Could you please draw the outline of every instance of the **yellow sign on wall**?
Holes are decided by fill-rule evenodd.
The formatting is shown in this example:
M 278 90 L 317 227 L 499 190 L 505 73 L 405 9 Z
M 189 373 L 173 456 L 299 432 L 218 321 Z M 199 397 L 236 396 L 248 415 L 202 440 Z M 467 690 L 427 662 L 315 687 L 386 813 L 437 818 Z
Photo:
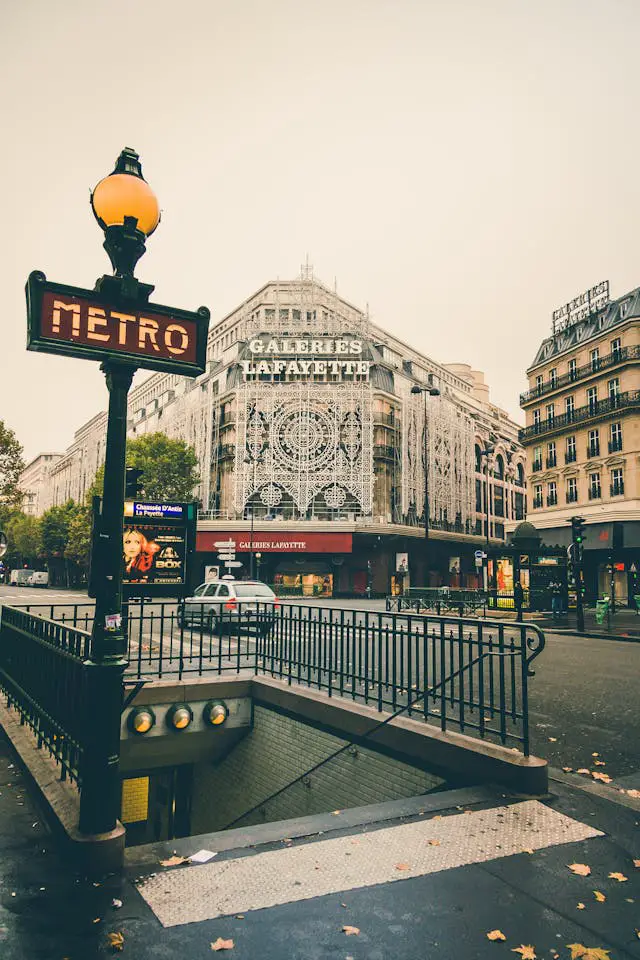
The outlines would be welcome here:
M 144 821 L 148 818 L 149 784 L 149 776 L 122 780 L 121 822 L 126 824 Z

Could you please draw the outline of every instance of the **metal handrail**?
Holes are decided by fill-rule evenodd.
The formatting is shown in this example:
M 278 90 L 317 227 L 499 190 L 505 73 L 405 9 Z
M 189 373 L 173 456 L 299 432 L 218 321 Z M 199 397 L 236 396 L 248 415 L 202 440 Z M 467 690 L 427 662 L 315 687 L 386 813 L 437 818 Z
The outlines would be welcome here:
M 552 419 L 542 420 L 519 430 L 519 439 L 521 443 L 533 438 L 556 432 L 561 432 L 569 425 L 596 419 L 606 416 L 615 411 L 629 408 L 640 407 L 640 391 L 627 391 L 615 397 L 608 398 L 576 409 L 570 414 L 556 415 Z

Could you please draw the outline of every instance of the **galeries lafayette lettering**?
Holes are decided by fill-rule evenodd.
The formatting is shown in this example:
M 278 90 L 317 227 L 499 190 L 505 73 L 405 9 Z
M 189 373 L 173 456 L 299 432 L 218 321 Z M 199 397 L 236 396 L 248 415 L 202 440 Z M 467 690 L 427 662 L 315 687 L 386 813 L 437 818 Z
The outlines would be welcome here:
M 352 553 L 352 533 L 326 533 L 292 534 L 288 536 L 284 534 L 266 534 L 260 531 L 254 533 L 253 544 L 248 533 L 224 533 L 224 539 L 235 542 L 235 549 L 240 553 L 255 551 L 267 552 L 312 553 Z M 222 538 L 221 532 L 199 531 L 197 535 L 197 552 L 217 552 L 216 542 Z
M 344 378 L 369 379 L 370 360 L 362 359 L 363 343 L 359 339 L 322 337 L 310 338 L 295 338 L 262 336 L 250 340 L 248 346 L 251 359 L 242 359 L 241 366 L 245 379 L 260 377 L 275 377 L 292 379 L 330 376 Z

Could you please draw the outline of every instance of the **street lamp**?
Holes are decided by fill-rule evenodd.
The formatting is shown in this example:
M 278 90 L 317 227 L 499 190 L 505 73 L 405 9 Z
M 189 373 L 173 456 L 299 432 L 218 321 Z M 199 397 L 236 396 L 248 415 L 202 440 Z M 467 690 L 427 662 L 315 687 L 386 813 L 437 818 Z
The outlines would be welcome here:
M 127 410 L 127 396 L 136 367 L 130 363 L 108 358 L 101 364 L 109 392 L 109 400 L 102 508 L 94 534 L 92 550 L 92 579 L 96 599 L 90 658 L 87 665 L 93 721 L 86 733 L 92 742 L 85 751 L 79 830 L 91 834 L 111 831 L 114 826 L 120 800 L 120 780 L 117 760 L 120 744 L 120 714 L 122 706 L 122 677 L 126 664 L 127 641 L 122 621 L 122 556 Z M 138 155 L 128 147 L 121 154 L 112 173 L 98 183 L 91 197 L 92 210 L 105 235 L 104 245 L 114 269 L 114 275 L 101 278 L 95 288 L 109 297 L 126 315 L 133 305 L 147 302 L 153 287 L 139 282 L 133 275 L 135 265 L 145 250 L 145 239 L 156 229 L 160 216 L 157 199 L 143 178 Z
M 429 534 L 429 498 L 428 475 L 429 471 L 428 466 L 428 433 L 427 410 L 427 396 L 440 396 L 440 390 L 430 385 L 422 386 L 415 384 L 411 389 L 411 394 L 416 395 L 423 394 L 424 400 L 424 421 L 423 444 L 424 478 L 424 529 L 425 551 L 425 565 L 428 563 L 427 553 L 427 549 Z M 428 570 L 425 566 L 425 575 L 428 579 Z
M 265 458 L 263 452 L 254 458 L 248 456 L 244 458 L 244 464 L 253 464 L 252 477 L 252 496 L 255 492 L 256 480 L 256 475 L 257 465 L 265 463 Z M 254 580 L 254 554 L 253 550 L 254 534 L 254 505 L 251 503 L 250 528 L 250 579 Z M 264 449 L 267 450 L 268 444 L 265 444 Z

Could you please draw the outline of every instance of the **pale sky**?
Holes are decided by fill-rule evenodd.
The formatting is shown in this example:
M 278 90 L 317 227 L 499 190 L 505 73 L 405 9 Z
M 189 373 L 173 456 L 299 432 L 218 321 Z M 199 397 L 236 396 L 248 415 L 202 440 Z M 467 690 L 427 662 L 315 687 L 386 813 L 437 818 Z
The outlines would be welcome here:
M 307 252 L 317 277 L 363 310 L 368 302 L 373 320 L 440 362 L 467 362 L 486 373 L 493 400 L 521 420 L 517 399 L 538 344 L 550 332 L 552 310 L 605 278 L 615 298 L 640 283 L 640 149 L 638 44 L 640 12 L 639 0 L 138 0 L 3 0 L 0 6 L 0 183 L 3 187 L 0 245 L 2 328 L 0 416 L 18 435 L 27 456 L 68 447 L 75 429 L 108 404 L 106 387 L 97 363 L 26 352 L 25 280 L 32 269 L 42 269 L 50 280 L 87 287 L 110 268 L 89 204 L 90 189 L 111 170 L 123 146 L 139 151 L 146 178 L 157 194 L 164 214 L 136 274 L 156 286 L 155 301 L 192 310 L 206 303 L 216 321 L 270 279 L 295 278 Z

